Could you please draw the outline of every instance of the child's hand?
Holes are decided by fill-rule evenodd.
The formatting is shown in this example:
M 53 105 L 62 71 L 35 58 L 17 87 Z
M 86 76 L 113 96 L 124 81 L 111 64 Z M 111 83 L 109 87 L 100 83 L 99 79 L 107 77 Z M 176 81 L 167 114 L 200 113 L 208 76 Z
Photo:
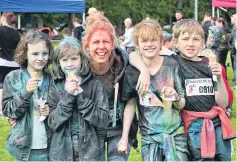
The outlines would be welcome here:
M 48 116 L 49 114 L 49 108 L 48 104 L 45 104 L 41 107 L 40 105 L 40 115 L 43 116 Z
M 150 86 L 150 74 L 148 70 L 143 70 L 145 71 L 141 71 L 141 73 L 140 73 L 136 87 L 136 89 L 140 95 L 142 95 L 146 94 L 146 93 L 148 90 Z
M 30 78 L 27 83 L 26 88 L 27 92 L 34 92 L 39 86 L 39 80 L 34 78 Z
M 164 86 L 161 91 L 162 94 L 164 94 L 164 97 L 168 99 L 170 99 L 174 98 L 174 101 L 180 100 L 180 97 L 176 91 L 173 87 Z
M 79 94 L 79 90 L 82 88 L 79 88 L 77 81 L 73 80 L 67 79 L 65 85 L 65 89 L 68 93 L 77 96 L 75 95 Z
M 116 146 L 118 152 L 121 153 L 126 153 L 127 155 L 128 151 L 128 140 L 123 138 L 122 137 Z
M 216 63 L 211 63 L 210 62 L 209 67 L 211 70 L 213 75 L 217 75 L 215 76 L 220 77 L 222 73 L 222 68 L 220 64 L 221 63 L 214 62 Z
M 8 118 L 8 122 L 12 128 L 14 128 L 16 124 L 17 120 L 16 122 L 16 119 L 12 119 Z

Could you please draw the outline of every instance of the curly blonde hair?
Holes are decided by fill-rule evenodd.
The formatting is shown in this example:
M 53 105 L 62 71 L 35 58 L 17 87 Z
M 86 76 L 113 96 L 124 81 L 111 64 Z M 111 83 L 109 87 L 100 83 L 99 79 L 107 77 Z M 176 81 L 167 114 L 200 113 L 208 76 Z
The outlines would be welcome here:
M 27 68 L 27 58 L 28 44 L 36 44 L 42 41 L 44 41 L 47 48 L 48 48 L 49 52 L 49 57 L 48 64 L 50 63 L 52 54 L 53 54 L 53 48 L 49 38 L 47 35 L 37 30 L 29 30 L 22 38 L 19 43 L 17 47 L 15 52 L 14 61 L 15 61 L 23 67 L 23 68 Z

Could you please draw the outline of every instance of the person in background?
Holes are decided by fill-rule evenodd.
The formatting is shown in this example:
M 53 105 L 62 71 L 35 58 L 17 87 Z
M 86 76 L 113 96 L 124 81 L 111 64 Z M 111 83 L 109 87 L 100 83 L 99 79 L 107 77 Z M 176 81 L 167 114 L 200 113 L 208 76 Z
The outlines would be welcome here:
M 124 41 L 122 42 L 120 46 L 123 48 L 125 48 L 126 52 L 129 54 L 135 50 L 134 44 L 132 36 L 133 31 L 132 22 L 131 18 L 127 18 L 124 20 L 125 28 Z
M 78 39 L 79 42 L 81 42 L 82 38 L 82 34 L 85 30 L 82 24 L 82 20 L 78 18 L 74 18 L 73 21 L 74 28 L 73 29 L 73 36 Z
M 162 34 L 163 40 L 161 50 L 159 54 L 162 55 L 168 55 L 168 56 L 172 55 L 176 55 L 176 54 L 173 50 L 172 52 L 173 45 L 173 41 L 172 34 L 163 31 Z
M 206 11 L 204 14 L 203 21 L 202 22 L 202 26 L 204 30 L 205 36 L 205 43 L 207 41 L 208 33 L 209 26 L 214 25 L 212 22 L 212 16 L 210 11 Z
M 7 74 L 4 82 L 3 91 L 3 100 L 2 98 L 3 112 L 4 116 L 14 120 L 15 124 L 12 127 L 10 134 L 7 139 L 6 149 L 15 159 L 15 161 L 49 161 L 49 148 L 51 140 L 51 130 L 48 126 L 47 117 L 49 113 L 49 107 L 47 103 L 47 98 L 50 80 L 52 76 L 44 71 L 50 60 L 53 53 L 53 48 L 47 35 L 37 30 L 30 30 L 21 40 L 16 50 L 14 60 L 21 65 L 21 69 L 14 70 Z
M 65 28 L 62 30 L 63 36 L 63 41 L 60 42 L 59 44 L 60 44 L 64 41 L 75 41 L 74 37 L 70 35 L 69 30 L 69 28 Z M 77 40 L 79 39 L 76 39 L 78 43 L 81 43 Z
M 118 45 L 122 44 L 124 40 L 124 36 L 119 36 L 118 43 Z M 121 46 L 121 48 L 125 50 L 124 46 Z
M 203 20 L 202 25 L 204 32 L 205 44 L 205 48 L 211 49 L 212 51 L 216 56 L 219 60 L 219 49 L 218 51 L 220 44 L 221 46 L 221 32 L 219 27 L 215 26 L 212 16 L 210 11 L 206 11 L 208 12 L 205 12 Z
M 218 59 L 221 64 L 225 69 L 226 71 L 226 60 L 229 49 L 228 43 L 229 39 L 229 32 L 228 25 L 224 18 L 220 18 L 222 17 L 218 18 L 217 18 L 215 22 L 215 25 L 219 28 L 221 37 L 221 43 L 218 49 Z
M 13 62 L 14 53 L 15 55 L 15 50 L 21 38 L 19 32 L 12 27 L 12 26 L 16 21 L 16 16 L 11 12 L 3 12 L 2 16 L 1 17 L 0 36 L 0 82 L 0 117 L 2 114 L 2 106 L 1 102 L 2 98 L 2 92 L 4 80 L 7 74 L 13 70 L 17 69 L 19 68 L 19 64 L 14 61 Z
M 176 23 L 181 20 L 183 19 L 183 12 L 181 10 L 177 10 L 175 14 L 176 22 Z
M 229 43 L 231 51 L 231 61 L 234 74 L 234 78 L 233 79 L 235 87 L 233 88 L 236 88 L 237 79 L 236 70 L 236 49 L 237 41 L 236 34 L 237 18 L 237 14 L 235 14 L 231 16 L 231 20 L 232 28 L 231 32 L 230 39 Z
M 21 39 L 26 33 L 26 31 L 22 29 L 17 29 L 17 31 L 19 32 Z
M 69 29 L 70 28 L 64 28 L 62 31 L 63 37 L 64 39 L 69 36 L 70 37 L 71 37 L 73 36 L 70 36 Z

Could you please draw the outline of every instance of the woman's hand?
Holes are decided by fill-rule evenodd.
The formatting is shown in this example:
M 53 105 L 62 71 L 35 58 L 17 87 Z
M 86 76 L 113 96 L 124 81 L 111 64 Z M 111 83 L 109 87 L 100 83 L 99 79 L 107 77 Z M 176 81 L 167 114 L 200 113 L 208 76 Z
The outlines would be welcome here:
M 127 155 L 128 151 L 128 140 L 123 138 L 122 137 L 116 146 L 118 152 L 121 153 L 126 153 Z

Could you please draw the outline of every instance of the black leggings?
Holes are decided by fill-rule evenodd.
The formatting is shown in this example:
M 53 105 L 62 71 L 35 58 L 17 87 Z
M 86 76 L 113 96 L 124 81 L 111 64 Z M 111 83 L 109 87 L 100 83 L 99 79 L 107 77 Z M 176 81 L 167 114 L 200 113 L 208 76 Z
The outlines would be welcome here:
M 7 74 L 12 71 L 20 68 L 18 67 L 10 67 L 0 66 L 0 89 L 4 88 L 3 87 L 4 80 Z
M 218 52 L 218 58 L 219 62 L 225 69 L 226 71 L 226 66 L 225 63 L 226 65 L 226 60 L 228 53 L 229 49 L 219 49 Z

